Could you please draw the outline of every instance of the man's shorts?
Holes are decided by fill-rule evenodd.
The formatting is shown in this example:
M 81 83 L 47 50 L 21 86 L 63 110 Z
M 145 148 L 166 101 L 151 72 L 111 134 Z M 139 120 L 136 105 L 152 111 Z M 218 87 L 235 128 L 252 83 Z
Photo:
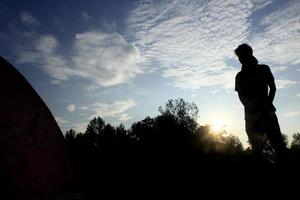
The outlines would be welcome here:
M 245 121 L 246 131 L 247 133 L 254 132 L 260 132 L 265 133 L 269 131 L 280 131 L 280 127 L 278 121 L 278 119 L 275 113 L 276 112 L 271 112 L 267 113 L 253 113 L 246 115 Z

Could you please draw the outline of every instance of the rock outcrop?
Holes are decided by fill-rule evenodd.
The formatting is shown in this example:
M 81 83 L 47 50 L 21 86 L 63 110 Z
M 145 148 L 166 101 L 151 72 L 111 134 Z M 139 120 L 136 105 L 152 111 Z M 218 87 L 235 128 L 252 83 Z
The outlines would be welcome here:
M 15 199 L 46 199 L 50 196 L 62 190 L 73 177 L 72 165 L 70 159 L 63 135 L 54 118 L 49 109 L 27 80 L 6 60 L 0 57 L 0 158 L 0 167 L 1 173 L 5 179 L 1 181 L 1 185 L 7 186 L 5 193 L 9 195 L 13 195 Z

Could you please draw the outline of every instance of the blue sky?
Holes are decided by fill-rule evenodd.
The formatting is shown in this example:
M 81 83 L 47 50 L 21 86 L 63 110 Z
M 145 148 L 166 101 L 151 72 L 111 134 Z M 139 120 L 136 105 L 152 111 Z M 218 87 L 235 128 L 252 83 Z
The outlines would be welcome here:
M 34 87 L 49 107 L 63 131 L 72 128 L 81 132 L 93 116 L 102 116 L 106 121 L 115 125 L 122 123 L 129 127 L 134 122 L 149 116 L 157 116 L 159 106 L 172 98 L 183 98 L 198 105 L 200 113 L 199 124 L 209 124 L 217 120 L 221 121 L 227 131 L 237 136 L 245 143 L 247 137 L 244 130 L 243 109 L 234 90 L 234 78 L 240 67 L 233 51 L 240 44 L 246 42 L 251 45 L 259 62 L 269 65 L 276 79 L 277 89 L 275 104 L 282 131 L 290 137 L 294 133 L 300 131 L 300 87 L 300 1 L 260 0 L 208 0 L 204 1 L 192 0 L 132 0 L 41 1 L 21 1 L 0 1 L 0 54 L 17 67 Z

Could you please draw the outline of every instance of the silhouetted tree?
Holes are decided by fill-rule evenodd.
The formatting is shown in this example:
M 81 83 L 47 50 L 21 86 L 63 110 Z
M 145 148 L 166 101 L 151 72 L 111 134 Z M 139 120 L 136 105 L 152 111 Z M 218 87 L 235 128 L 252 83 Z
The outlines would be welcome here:
M 115 147 L 116 147 L 118 152 L 123 155 L 126 154 L 132 154 L 134 150 L 134 148 L 136 144 L 136 139 L 131 137 L 129 133 L 129 130 L 128 132 L 123 124 L 121 124 L 115 128 Z
M 290 148 L 290 157 L 292 158 L 290 158 L 292 162 L 293 162 L 299 166 L 300 166 L 300 133 L 298 132 L 294 134 L 293 134 L 292 138 L 293 137 Z
M 193 145 L 196 150 L 201 152 L 204 153 L 214 152 L 215 150 L 216 143 L 215 140 L 215 135 L 211 133 L 211 128 L 209 125 L 206 125 L 202 126 L 198 126 L 194 134 L 195 134 L 195 138 L 193 144 Z
M 183 120 L 184 119 L 187 117 L 189 117 L 196 120 L 197 119 L 199 110 L 196 104 L 194 103 L 190 103 L 186 102 L 181 98 L 177 99 L 169 99 L 164 108 L 161 105 L 159 108 L 160 113 L 163 115 L 172 115 L 179 119 Z
M 197 123 L 198 112 L 199 110 L 195 104 L 186 102 L 182 99 L 171 99 L 165 105 L 159 107 L 160 114 L 155 117 L 147 117 L 140 121 L 133 123 L 131 127 L 127 130 L 123 124 L 116 127 L 106 123 L 101 117 L 96 117 L 91 120 L 88 125 L 85 133 L 77 133 L 72 129 L 66 132 L 65 137 L 67 142 L 71 144 L 71 149 L 75 158 L 76 168 L 81 178 L 81 183 L 80 188 L 85 191 L 86 196 L 97 197 L 96 199 L 101 196 L 98 185 L 99 181 L 105 185 L 109 180 L 113 180 L 113 176 L 128 174 L 129 177 L 136 176 L 145 175 L 148 171 L 154 173 L 162 173 L 163 170 L 176 170 L 184 173 L 191 172 L 200 174 L 214 168 L 216 172 L 224 173 L 224 169 L 228 170 L 233 168 L 238 169 L 239 166 L 246 167 L 256 162 L 251 156 L 251 152 L 248 149 L 244 150 L 241 142 L 236 136 L 223 132 L 218 134 L 214 133 L 209 125 L 201 126 Z M 292 146 L 293 160 L 300 164 L 300 132 L 293 136 Z M 272 160 L 274 153 L 270 145 L 266 142 L 265 151 L 267 159 Z
M 293 139 L 291 143 L 291 149 L 295 149 L 300 150 L 300 133 L 298 132 L 292 135 Z
M 69 143 L 73 143 L 75 139 L 76 135 L 76 131 L 72 129 L 71 129 L 67 131 L 66 130 L 65 138 L 68 144 Z
M 240 140 L 236 136 L 229 134 L 225 133 L 224 134 L 220 134 L 216 137 L 216 141 L 217 143 L 216 145 L 217 151 L 223 152 L 221 153 L 232 154 L 241 153 L 243 150 L 243 146 Z
M 130 141 L 131 139 L 133 140 L 130 136 L 128 132 L 123 124 L 121 124 L 115 128 L 115 139 L 118 145 L 123 146 L 127 146 L 132 143 Z
M 155 119 L 148 117 L 147 116 L 144 120 L 137 122 L 133 123 L 129 131 L 129 133 L 131 137 L 136 139 L 137 140 L 141 143 L 147 142 L 148 140 L 152 140 L 149 138 L 153 136 L 150 135 L 154 133 L 155 125 Z
M 95 117 L 91 120 L 90 121 L 88 125 L 85 133 L 88 135 L 95 135 L 100 134 L 103 130 L 105 126 L 105 121 L 100 117 Z
M 103 132 L 99 134 L 102 135 L 105 139 L 112 140 L 114 139 L 115 135 L 115 127 L 111 126 L 113 125 L 107 124 L 106 124 L 103 129 L 102 131 Z
M 124 125 L 122 124 L 120 124 L 120 125 L 116 127 L 116 136 L 120 137 L 125 136 L 127 136 L 127 130 L 126 130 Z
M 197 126 L 197 121 L 199 110 L 196 104 L 194 103 L 190 103 L 185 101 L 181 98 L 177 99 L 171 99 L 166 103 L 164 109 L 161 105 L 159 108 L 159 112 L 160 112 L 162 116 L 172 116 L 177 120 L 179 124 L 181 124 L 194 131 Z

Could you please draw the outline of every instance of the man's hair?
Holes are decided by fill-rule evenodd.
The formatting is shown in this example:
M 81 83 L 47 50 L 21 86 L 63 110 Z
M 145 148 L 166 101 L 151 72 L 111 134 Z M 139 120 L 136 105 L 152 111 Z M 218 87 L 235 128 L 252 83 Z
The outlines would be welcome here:
M 244 43 L 240 45 L 235 49 L 235 53 L 238 57 L 238 55 L 252 55 L 253 53 L 252 47 L 245 43 Z

